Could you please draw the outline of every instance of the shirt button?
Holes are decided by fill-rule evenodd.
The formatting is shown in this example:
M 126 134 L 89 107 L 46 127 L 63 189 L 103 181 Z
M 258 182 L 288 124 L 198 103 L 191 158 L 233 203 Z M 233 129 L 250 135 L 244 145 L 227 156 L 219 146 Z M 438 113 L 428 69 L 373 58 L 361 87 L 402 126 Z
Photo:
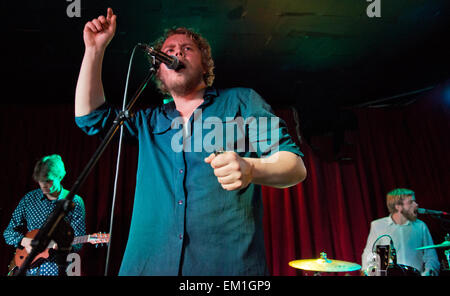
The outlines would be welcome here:
M 180 199 L 178 202 L 179 205 L 182 205 L 183 203 L 182 199 L 181 201 Z
M 184 172 L 183 169 L 180 169 L 179 172 L 181 174 Z
M 183 235 L 181 234 L 179 234 L 179 238 L 180 240 L 183 239 Z

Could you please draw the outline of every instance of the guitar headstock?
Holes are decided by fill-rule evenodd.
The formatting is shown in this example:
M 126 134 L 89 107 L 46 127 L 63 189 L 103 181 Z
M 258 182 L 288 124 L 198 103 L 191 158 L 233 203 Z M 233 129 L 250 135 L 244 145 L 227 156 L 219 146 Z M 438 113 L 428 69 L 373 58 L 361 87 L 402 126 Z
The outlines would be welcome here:
M 97 245 L 98 244 L 109 243 L 110 238 L 110 234 L 104 233 L 96 233 L 89 235 L 88 241 L 89 243 Z

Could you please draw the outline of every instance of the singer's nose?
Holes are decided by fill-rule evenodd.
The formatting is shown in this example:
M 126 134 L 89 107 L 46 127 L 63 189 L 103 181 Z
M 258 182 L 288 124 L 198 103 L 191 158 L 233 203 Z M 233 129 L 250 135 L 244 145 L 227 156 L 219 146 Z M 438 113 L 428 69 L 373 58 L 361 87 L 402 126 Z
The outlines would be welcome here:
M 177 49 L 175 52 L 175 56 L 178 57 L 182 57 L 183 55 L 183 51 L 181 49 Z

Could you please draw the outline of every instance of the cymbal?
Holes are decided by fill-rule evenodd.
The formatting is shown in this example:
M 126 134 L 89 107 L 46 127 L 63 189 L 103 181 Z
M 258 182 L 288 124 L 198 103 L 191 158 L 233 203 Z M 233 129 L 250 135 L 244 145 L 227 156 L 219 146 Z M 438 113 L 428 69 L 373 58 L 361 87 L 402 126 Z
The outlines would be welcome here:
M 338 260 L 328 259 L 326 253 L 322 252 L 320 259 L 306 259 L 296 260 L 289 262 L 289 266 L 299 269 L 314 271 L 329 272 L 347 272 L 359 270 L 361 269 L 361 266 L 355 263 Z
M 435 245 L 431 245 L 422 247 L 416 248 L 416 250 L 421 250 L 426 249 L 437 248 L 450 247 L 450 241 L 444 241 L 443 243 Z

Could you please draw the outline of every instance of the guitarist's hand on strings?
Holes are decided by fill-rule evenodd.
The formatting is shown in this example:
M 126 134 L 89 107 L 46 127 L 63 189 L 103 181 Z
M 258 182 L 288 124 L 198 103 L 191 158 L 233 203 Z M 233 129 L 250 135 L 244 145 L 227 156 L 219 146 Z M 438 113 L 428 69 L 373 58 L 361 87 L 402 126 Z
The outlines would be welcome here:
M 27 253 L 30 253 L 32 249 L 31 243 L 32 239 L 33 238 L 24 237 L 21 241 L 20 245 L 24 247 L 26 249 Z
M 34 239 L 32 238 L 24 237 L 21 242 L 20 245 L 24 247 L 29 255 L 32 249 L 31 242 Z M 52 241 L 48 248 L 52 248 L 56 250 L 57 250 L 57 244 L 53 242 Z

